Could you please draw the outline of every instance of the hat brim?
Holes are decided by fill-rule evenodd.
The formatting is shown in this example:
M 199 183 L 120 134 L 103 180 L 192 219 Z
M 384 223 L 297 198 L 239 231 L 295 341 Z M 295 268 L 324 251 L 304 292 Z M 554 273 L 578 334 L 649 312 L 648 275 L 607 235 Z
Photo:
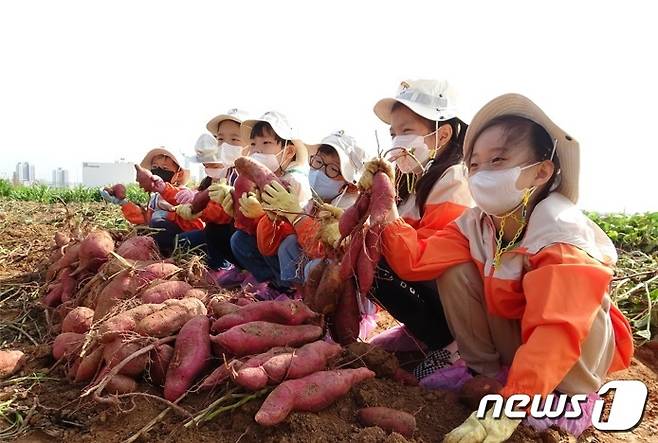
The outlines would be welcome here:
M 274 132 L 281 138 L 287 140 L 299 140 L 294 134 L 281 128 L 277 128 L 273 126 L 271 122 L 263 119 L 252 119 L 241 122 L 240 133 L 243 141 L 250 141 L 252 128 L 259 122 L 263 122 L 268 123 Z
M 580 156 L 579 143 L 558 126 L 533 102 L 523 95 L 510 93 L 503 95 L 492 100 L 479 110 L 471 122 L 467 130 L 463 146 L 464 159 L 468 159 L 472 151 L 474 143 L 484 127 L 493 119 L 503 116 L 519 116 L 535 122 L 544 128 L 552 139 L 556 141 L 556 154 L 560 163 L 561 181 L 556 190 L 576 204 L 578 199 L 579 191 L 579 180 Z
M 241 125 L 243 122 L 236 117 L 231 115 L 226 114 L 222 114 L 215 117 L 208 122 L 206 126 L 207 129 L 212 135 L 217 136 L 219 129 L 219 125 L 224 121 L 228 120 L 233 121 Z
M 182 167 L 176 156 L 168 150 L 164 148 L 154 148 L 147 152 L 140 164 L 142 168 L 150 170 L 153 158 L 160 155 L 164 155 L 172 159 L 181 170 L 183 171 L 183 175 L 181 179 L 182 184 L 188 183 L 190 176 L 190 171 Z
M 404 99 L 390 98 L 385 98 L 377 102 L 374 107 L 373 110 L 377 117 L 385 123 L 390 125 L 392 110 L 396 103 L 400 103 L 408 108 L 417 115 L 430 120 L 439 122 L 442 121 L 446 121 L 456 117 L 456 115 L 453 110 L 447 109 L 437 110 L 437 109 Z
M 349 157 L 342 147 L 336 144 L 329 142 L 322 143 L 311 145 L 307 145 L 309 156 L 315 155 L 319 151 L 320 146 L 324 145 L 331 146 L 336 152 L 338 156 L 341 170 L 341 174 L 346 181 L 351 184 L 356 184 L 360 178 L 360 174 L 356 170 Z

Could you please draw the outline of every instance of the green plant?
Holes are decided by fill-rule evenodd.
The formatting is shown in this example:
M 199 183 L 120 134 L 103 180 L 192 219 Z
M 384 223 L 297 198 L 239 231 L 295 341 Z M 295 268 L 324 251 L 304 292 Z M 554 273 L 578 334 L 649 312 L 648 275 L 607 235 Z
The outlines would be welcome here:
M 630 215 L 613 213 L 611 214 L 600 214 L 591 212 L 586 214 L 603 229 L 617 247 L 626 251 L 639 250 L 647 254 L 652 254 L 658 252 L 658 212 Z
M 81 186 L 77 186 L 73 188 L 54 188 L 41 184 L 36 184 L 27 186 L 19 185 L 14 185 L 6 180 L 0 180 L 0 197 L 11 200 L 26 201 L 31 201 L 43 203 L 54 203 L 58 202 L 73 203 L 85 203 L 101 201 L 99 189 Z M 131 184 L 127 186 L 127 198 L 131 201 L 143 205 L 148 202 L 148 195 L 135 184 Z

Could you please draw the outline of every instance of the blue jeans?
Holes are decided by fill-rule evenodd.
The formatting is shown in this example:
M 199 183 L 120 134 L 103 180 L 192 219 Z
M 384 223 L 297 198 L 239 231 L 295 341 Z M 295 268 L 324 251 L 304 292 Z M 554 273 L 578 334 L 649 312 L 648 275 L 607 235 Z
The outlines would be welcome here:
M 270 281 L 280 287 L 290 287 L 295 283 L 302 283 L 301 273 L 297 271 L 302 256 L 301 249 L 295 235 L 288 236 L 281 242 L 276 255 L 268 257 L 261 254 L 258 249 L 256 237 L 248 234 L 243 231 L 237 230 L 231 238 L 231 248 L 240 266 L 250 272 L 258 282 Z

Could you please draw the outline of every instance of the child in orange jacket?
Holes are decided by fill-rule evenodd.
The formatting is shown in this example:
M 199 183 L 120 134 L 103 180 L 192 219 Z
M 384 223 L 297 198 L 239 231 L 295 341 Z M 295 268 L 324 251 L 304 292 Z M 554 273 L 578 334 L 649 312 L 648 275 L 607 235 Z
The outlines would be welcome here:
M 164 256 L 168 256 L 174 249 L 176 236 L 182 232 L 198 230 L 204 227 L 202 220 L 185 220 L 176 214 L 175 207 L 179 204 L 191 200 L 193 193 L 183 185 L 189 180 L 189 172 L 181 167 L 174 154 L 163 147 L 159 147 L 149 151 L 140 163 L 141 167 L 150 171 L 153 176 L 162 186 L 162 193 L 149 186 L 145 190 L 151 194 L 147 208 L 143 209 L 138 205 L 125 199 L 121 200 L 110 194 L 105 190 L 101 190 L 101 196 L 105 201 L 120 205 L 125 218 L 131 223 L 139 225 L 147 225 L 155 230 L 153 237 Z
M 392 207 L 391 222 L 383 232 L 383 248 L 397 254 L 398 260 L 391 263 L 396 274 L 411 280 L 437 279 L 439 292 L 449 325 L 457 341 L 462 358 L 471 371 L 489 376 L 500 376 L 509 365 L 509 373 L 500 394 L 506 398 L 513 394 L 546 395 L 554 391 L 570 395 L 595 393 L 610 372 L 628 367 L 633 353 L 633 344 L 629 323 L 611 301 L 608 292 L 617 255 L 611 240 L 575 206 L 578 197 L 579 143 L 551 121 L 536 104 L 519 94 L 507 94 L 493 100 L 478 112 L 468 129 L 464 143 L 464 156 L 468 169 L 468 184 L 477 207 L 468 210 L 443 230 L 421 240 L 397 215 Z M 494 419 L 489 411 L 483 420 L 472 416 L 447 436 L 445 442 L 505 441 L 520 422 L 508 418 Z M 577 434 L 588 425 L 584 419 L 570 429 Z M 439 381 L 441 373 L 428 377 Z

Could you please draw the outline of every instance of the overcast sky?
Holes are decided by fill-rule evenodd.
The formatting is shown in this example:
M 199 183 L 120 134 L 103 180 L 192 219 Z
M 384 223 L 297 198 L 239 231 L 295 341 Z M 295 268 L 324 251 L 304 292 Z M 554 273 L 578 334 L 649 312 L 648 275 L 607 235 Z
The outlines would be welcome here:
M 457 87 L 462 118 L 467 121 L 487 100 L 506 92 L 521 92 L 537 102 L 556 122 L 581 142 L 581 208 L 603 211 L 657 211 L 658 144 L 654 133 L 658 90 L 656 13 L 644 2 L 519 2 L 317 1 L 178 1 L 25 1 L 0 3 L 0 173 L 10 174 L 18 161 L 35 162 L 38 176 L 48 177 L 57 166 L 68 168 L 73 179 L 81 179 L 81 161 L 139 160 L 148 148 L 160 145 L 189 154 L 210 117 L 236 106 L 258 114 L 274 108 L 286 114 L 306 142 L 316 142 L 334 129 L 344 128 L 374 153 L 376 129 L 383 145 L 389 143 L 388 130 L 371 112 L 375 101 L 394 93 L 401 79 L 446 78 Z

